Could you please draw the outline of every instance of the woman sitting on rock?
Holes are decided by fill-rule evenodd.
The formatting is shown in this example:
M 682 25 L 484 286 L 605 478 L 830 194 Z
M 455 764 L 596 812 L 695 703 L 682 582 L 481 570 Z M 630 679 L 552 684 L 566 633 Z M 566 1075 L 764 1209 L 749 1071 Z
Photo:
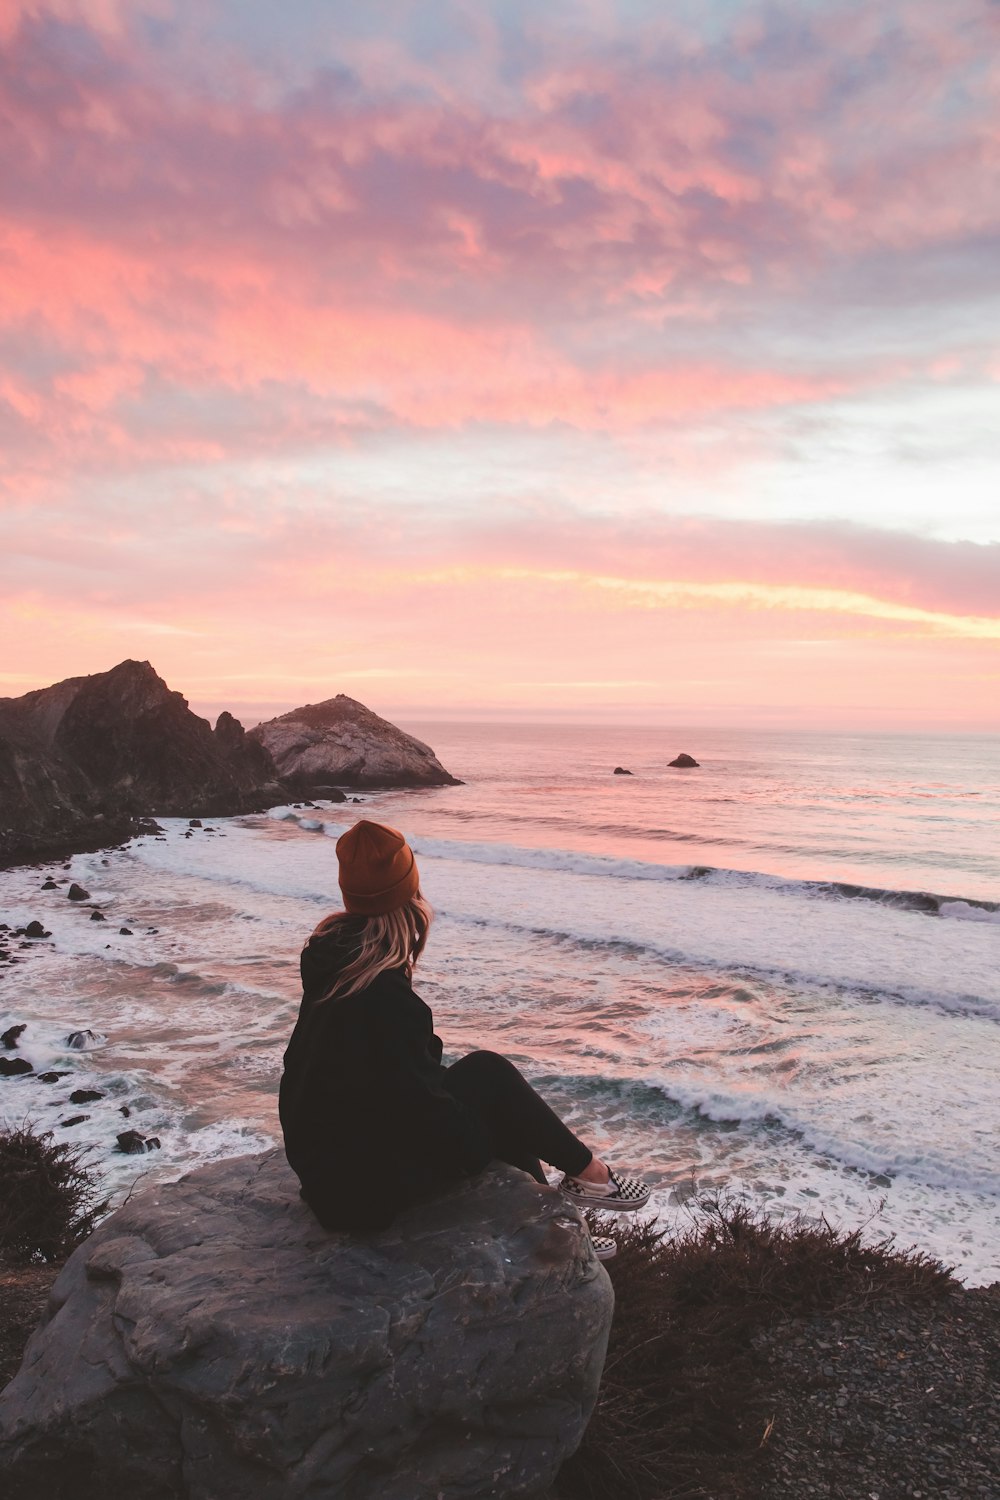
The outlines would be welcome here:
M 367 1230 L 386 1228 L 397 1212 L 437 1185 L 478 1172 L 492 1159 L 504 1161 L 545 1182 L 540 1159 L 563 1171 L 562 1192 L 578 1206 L 620 1212 L 641 1208 L 651 1196 L 647 1185 L 608 1168 L 572 1133 L 508 1060 L 491 1051 L 475 1051 L 448 1067 L 442 1066 L 442 1043 L 434 1033 L 431 1011 L 411 987 L 412 970 L 426 943 L 433 912 L 421 893 L 414 855 L 399 831 L 363 819 L 338 840 L 339 880 L 345 909 L 322 920 L 301 953 L 303 1001 L 285 1056 L 279 1104 L 287 1160 L 301 1181 L 302 1194 L 325 1228 Z

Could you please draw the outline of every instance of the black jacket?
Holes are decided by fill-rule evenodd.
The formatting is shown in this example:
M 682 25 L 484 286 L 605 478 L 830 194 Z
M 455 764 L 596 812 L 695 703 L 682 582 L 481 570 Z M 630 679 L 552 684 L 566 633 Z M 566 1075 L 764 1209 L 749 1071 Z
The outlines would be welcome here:
M 441 1041 L 434 1034 L 431 1010 L 415 993 L 404 969 L 384 971 L 364 991 L 330 1000 L 321 999 L 352 954 L 358 927 L 342 922 L 325 934 L 311 937 L 300 958 L 304 1000 L 286 1052 L 279 1096 L 279 1110 L 287 1159 L 301 1181 L 303 1194 L 321 1222 L 329 1229 L 374 1229 L 386 1227 L 396 1212 L 436 1183 L 480 1170 L 490 1157 L 482 1124 L 446 1090 Z

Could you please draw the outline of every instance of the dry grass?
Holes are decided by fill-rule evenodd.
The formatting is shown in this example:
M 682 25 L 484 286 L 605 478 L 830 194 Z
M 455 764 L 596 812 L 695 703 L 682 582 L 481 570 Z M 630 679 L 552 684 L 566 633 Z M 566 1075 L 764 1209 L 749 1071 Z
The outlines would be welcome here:
M 37 1134 L 28 1124 L 19 1128 L 0 1130 L 0 1264 L 10 1267 L 35 1265 L 60 1261 L 93 1230 L 94 1224 L 107 1210 L 107 1201 L 97 1201 L 97 1191 L 83 1151 L 69 1145 L 54 1142 L 51 1134 Z
M 618 1256 L 607 1266 L 616 1290 L 616 1310 L 599 1402 L 580 1451 L 562 1467 L 558 1491 L 560 1500 L 729 1500 L 754 1495 L 757 1460 L 767 1440 L 772 1415 L 753 1348 L 753 1334 L 775 1318 L 837 1309 L 886 1295 L 935 1298 L 955 1287 L 948 1271 L 928 1256 L 898 1251 L 888 1239 L 867 1243 L 863 1231 L 840 1233 L 824 1222 L 772 1221 L 734 1195 L 695 1199 L 690 1225 L 676 1235 L 657 1232 L 649 1222 L 599 1230 L 618 1239 Z

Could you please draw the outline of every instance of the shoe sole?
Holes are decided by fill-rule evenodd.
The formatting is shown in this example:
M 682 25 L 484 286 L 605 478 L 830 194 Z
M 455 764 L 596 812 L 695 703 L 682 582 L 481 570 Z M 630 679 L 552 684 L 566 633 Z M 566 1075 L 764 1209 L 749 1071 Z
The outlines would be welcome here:
M 602 1212 L 620 1213 L 630 1213 L 641 1209 L 648 1204 L 651 1194 L 647 1194 L 643 1199 L 626 1202 L 606 1197 L 593 1197 L 581 1195 L 572 1191 L 561 1188 L 560 1190 L 565 1198 L 579 1207 Z

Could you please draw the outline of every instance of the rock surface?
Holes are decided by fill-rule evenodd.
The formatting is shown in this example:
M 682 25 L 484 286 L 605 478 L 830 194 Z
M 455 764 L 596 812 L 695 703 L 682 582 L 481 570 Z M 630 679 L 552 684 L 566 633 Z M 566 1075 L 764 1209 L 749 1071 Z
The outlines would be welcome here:
M 418 1205 L 381 1234 L 354 1236 L 324 1233 L 298 1196 L 296 1183 L 278 1151 L 201 1168 L 176 1184 L 146 1190 L 117 1212 L 73 1255 L 53 1288 L 46 1321 L 30 1340 L 20 1372 L 0 1397 L 0 1465 L 8 1500 L 85 1500 L 103 1493 L 140 1494 L 144 1500 L 277 1500 L 292 1496 L 346 1500 L 495 1500 L 545 1495 L 562 1461 L 577 1445 L 596 1398 L 613 1308 L 612 1288 L 574 1209 L 558 1194 L 503 1166 Z
M 700 764 L 692 757 L 686 753 L 681 753 L 673 760 L 668 763 L 671 767 L 688 768 L 697 768 Z
M 249 734 L 267 748 L 283 778 L 309 792 L 327 783 L 354 788 L 439 786 L 461 784 L 440 764 L 430 747 L 407 734 L 350 697 L 340 694 L 317 705 L 307 705 L 256 726 Z
M 0 862 L 36 857 L 66 846 L 98 847 L 120 841 L 137 831 L 136 819 L 147 815 L 222 814 L 259 810 L 281 799 L 273 764 L 260 743 L 247 739 L 239 723 L 224 713 L 216 730 L 190 710 L 184 697 L 168 688 L 149 663 L 128 660 L 107 672 L 67 680 L 20 697 L 0 700 Z

